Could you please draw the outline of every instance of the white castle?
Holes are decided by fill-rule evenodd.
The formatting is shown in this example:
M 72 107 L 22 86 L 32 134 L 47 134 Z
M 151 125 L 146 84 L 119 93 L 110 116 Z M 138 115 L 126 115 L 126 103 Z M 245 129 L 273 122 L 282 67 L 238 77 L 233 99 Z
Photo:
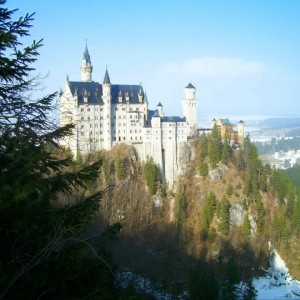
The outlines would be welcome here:
M 150 110 L 146 94 L 143 89 L 142 85 L 111 84 L 107 68 L 102 83 L 92 81 L 92 73 L 93 69 L 87 46 L 86 45 L 81 64 L 81 81 L 67 81 L 59 99 L 60 111 L 60 122 L 61 126 L 71 123 L 75 124 L 74 134 L 63 142 L 70 148 L 75 157 L 80 153 L 84 154 L 102 149 L 110 150 L 115 145 L 122 143 L 134 146 L 140 158 L 145 161 L 148 157 L 152 157 L 155 163 L 159 165 L 161 172 L 167 183 L 171 185 L 182 172 L 182 167 L 179 162 L 184 150 L 183 146 L 197 131 L 197 101 L 195 97 L 195 88 L 190 82 L 185 88 L 185 97 L 182 102 L 183 110 L 183 117 L 175 116 L 164 116 L 163 107 L 160 102 L 155 110 Z

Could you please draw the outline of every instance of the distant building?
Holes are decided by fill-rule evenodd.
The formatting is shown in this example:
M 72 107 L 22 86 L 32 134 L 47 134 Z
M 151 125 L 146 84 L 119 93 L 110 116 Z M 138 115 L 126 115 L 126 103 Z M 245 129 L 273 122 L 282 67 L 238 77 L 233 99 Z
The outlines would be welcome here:
M 156 110 L 150 110 L 146 93 L 143 88 L 142 84 L 136 85 L 112 84 L 107 68 L 102 83 L 92 81 L 92 75 L 93 69 L 88 49 L 86 46 L 81 63 L 81 81 L 72 81 L 68 78 L 59 99 L 60 111 L 60 122 L 62 126 L 71 123 L 75 124 L 74 134 L 64 141 L 64 145 L 70 148 L 76 158 L 79 153 L 84 154 L 102 149 L 110 150 L 115 145 L 122 143 L 134 146 L 140 158 L 145 161 L 148 156 L 153 158 L 156 163 L 160 166 L 161 172 L 169 184 L 173 183 L 181 172 L 180 158 L 183 151 L 183 144 L 196 134 L 197 128 L 197 108 L 198 102 L 195 97 L 196 88 L 190 83 L 184 89 L 185 97 L 182 102 L 183 116 L 164 116 L 163 105 L 158 103 Z
M 224 119 L 220 118 L 218 120 L 214 119 L 212 121 L 212 128 L 207 128 L 201 129 L 198 130 L 199 134 L 205 133 L 206 134 L 210 134 L 212 130 L 212 129 L 215 125 L 217 126 L 220 132 L 222 139 L 230 139 L 230 144 L 233 146 L 240 146 L 243 144 L 244 136 L 244 123 L 241 119 L 236 126 L 230 122 L 228 118 Z

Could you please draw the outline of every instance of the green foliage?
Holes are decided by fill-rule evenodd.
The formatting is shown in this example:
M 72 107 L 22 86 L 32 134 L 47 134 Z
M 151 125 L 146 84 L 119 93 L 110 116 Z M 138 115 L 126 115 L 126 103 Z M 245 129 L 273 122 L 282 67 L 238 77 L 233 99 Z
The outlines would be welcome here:
M 209 147 L 209 157 L 212 168 L 215 168 L 217 163 L 219 162 L 221 158 L 222 148 L 222 141 L 220 132 L 216 124 L 215 124 L 212 130 L 210 138 Z
M 115 299 L 117 294 L 114 284 L 114 275 L 108 263 L 109 258 L 102 245 L 97 245 L 93 238 L 86 234 L 98 211 L 101 193 L 97 192 L 86 197 L 76 197 L 89 183 L 94 182 L 102 162 L 97 162 L 79 169 L 74 164 L 70 155 L 59 158 L 56 154 L 60 149 L 57 141 L 66 136 L 72 134 L 73 125 L 58 128 L 48 120 L 48 116 L 53 109 L 51 105 L 57 94 L 52 94 L 36 100 L 31 99 L 31 93 L 36 87 L 38 78 L 30 76 L 33 69 L 30 65 L 36 60 L 41 41 L 22 49 L 21 37 L 28 36 L 33 15 L 27 15 L 13 22 L 12 18 L 15 11 L 10 11 L 3 7 L 5 1 L 0 1 L 0 124 L 0 240 L 0 299 L 100 299 Z M 67 205 L 58 201 L 60 195 L 65 195 Z
M 153 195 L 156 193 L 159 181 L 160 181 L 160 175 L 158 166 L 155 164 L 152 157 L 150 158 L 148 157 L 144 167 L 144 174 L 146 183 L 149 189 L 151 195 Z
M 222 234 L 226 235 L 229 233 L 230 225 L 230 204 L 227 198 L 224 197 L 218 204 L 217 215 L 219 223 L 219 229 Z
M 217 206 L 216 202 L 216 198 L 214 193 L 213 192 L 209 192 L 209 194 L 205 197 L 205 201 L 202 209 L 201 220 L 201 228 L 204 233 L 208 233 L 209 228 L 212 220 L 216 211 Z
M 270 143 L 266 144 L 268 143 L 256 142 L 255 144 L 260 154 L 266 154 L 273 153 L 281 151 L 286 152 L 290 150 L 296 150 L 300 149 L 300 137 L 298 136 L 299 137 L 294 137 L 290 139 L 286 139 L 282 138 L 280 139 L 272 138 Z
M 273 169 L 271 173 L 271 178 L 270 180 L 272 189 L 276 194 L 280 202 L 283 202 L 285 198 L 294 198 L 295 194 L 295 189 L 291 179 L 285 175 L 279 170 L 277 169 Z
M 229 142 L 229 139 L 225 139 L 224 143 L 223 144 L 221 155 L 221 160 L 223 164 L 227 164 L 230 160 L 232 152 L 232 149 Z
M 296 165 L 286 170 L 284 170 L 281 172 L 290 178 L 291 178 L 295 185 L 299 188 L 300 188 L 300 165 Z
M 209 142 L 209 141 L 205 133 L 202 133 L 199 139 L 200 147 L 200 158 L 203 162 L 204 161 L 208 154 Z
M 243 219 L 242 226 L 241 225 L 242 232 L 244 239 L 249 240 L 251 235 L 251 227 L 248 214 L 246 214 Z
M 209 168 L 207 163 L 201 159 L 200 158 L 199 165 L 199 171 L 201 176 L 207 176 L 209 171 Z

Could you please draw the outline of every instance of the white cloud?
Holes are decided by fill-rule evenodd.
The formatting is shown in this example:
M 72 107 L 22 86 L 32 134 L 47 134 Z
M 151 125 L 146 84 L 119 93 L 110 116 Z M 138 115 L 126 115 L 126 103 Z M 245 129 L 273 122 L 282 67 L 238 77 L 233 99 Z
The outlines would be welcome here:
M 262 62 L 258 61 L 252 61 L 241 59 L 224 58 L 216 57 L 202 57 L 180 62 L 174 62 L 168 63 L 160 67 L 159 71 L 170 75 L 175 74 L 189 74 L 189 76 L 214 77 L 219 77 L 228 76 L 232 77 L 251 76 L 261 74 L 268 70 Z

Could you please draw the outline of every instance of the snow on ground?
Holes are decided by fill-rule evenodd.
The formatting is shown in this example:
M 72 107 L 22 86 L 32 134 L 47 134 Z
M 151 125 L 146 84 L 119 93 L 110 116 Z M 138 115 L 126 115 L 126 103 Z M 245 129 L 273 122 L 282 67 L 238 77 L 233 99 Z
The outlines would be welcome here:
M 286 152 L 279 151 L 281 152 L 276 152 L 273 154 L 265 154 L 260 156 L 263 161 L 277 168 L 281 169 L 285 169 L 294 166 L 297 162 L 298 159 L 300 159 L 300 150 L 291 150 Z
M 285 263 L 281 258 L 277 251 L 270 245 L 271 249 L 270 259 L 269 260 L 270 264 L 270 268 L 266 272 L 266 276 L 254 279 L 253 284 L 257 292 L 257 300 L 262 300 L 293 299 L 300 299 L 300 282 L 296 280 L 291 277 Z

